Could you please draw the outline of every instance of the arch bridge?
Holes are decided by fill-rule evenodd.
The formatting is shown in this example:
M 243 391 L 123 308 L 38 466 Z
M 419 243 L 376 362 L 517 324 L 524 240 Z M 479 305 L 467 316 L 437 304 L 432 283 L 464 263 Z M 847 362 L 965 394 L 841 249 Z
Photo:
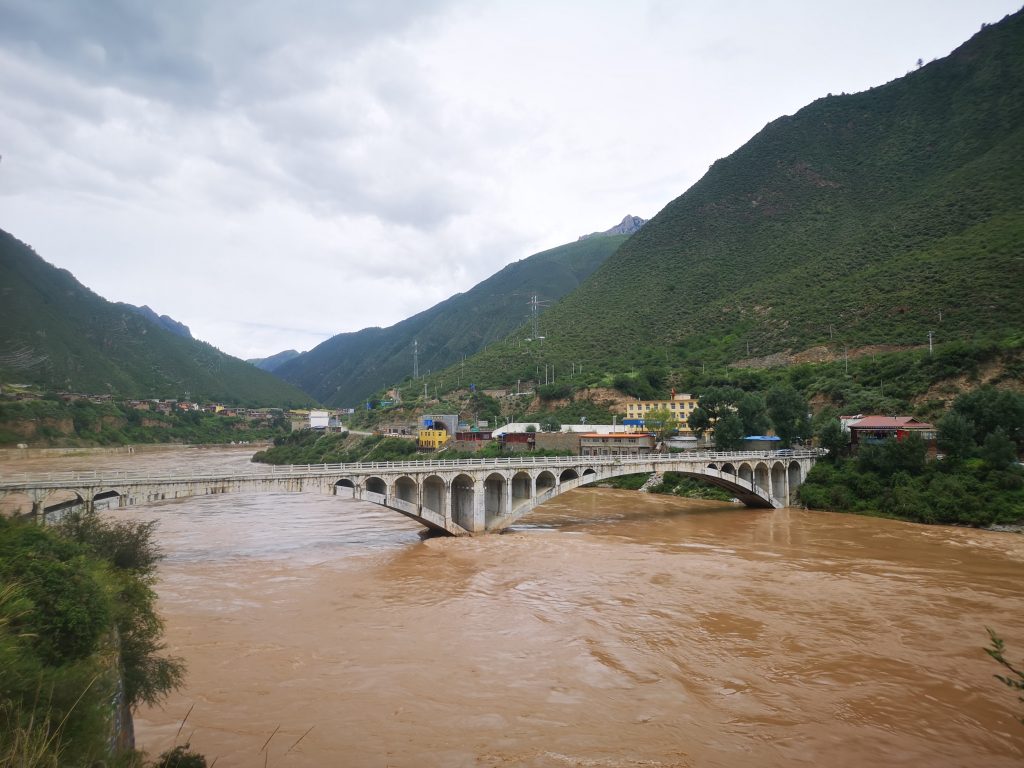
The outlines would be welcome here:
M 122 507 L 168 499 L 233 492 L 281 492 L 314 491 L 379 504 L 414 519 L 429 528 L 452 535 L 469 535 L 501 531 L 553 497 L 578 487 L 627 474 L 677 472 L 725 489 L 749 507 L 774 508 L 788 506 L 815 461 L 826 452 L 820 449 L 767 452 L 693 452 L 631 456 L 508 457 L 504 458 L 308 465 L 258 466 L 228 473 L 172 472 L 166 474 L 122 471 L 0 476 L 0 498 L 20 494 L 31 501 L 33 515 L 45 522 L 46 516 L 77 505 L 93 509 L 98 502 L 116 503 Z

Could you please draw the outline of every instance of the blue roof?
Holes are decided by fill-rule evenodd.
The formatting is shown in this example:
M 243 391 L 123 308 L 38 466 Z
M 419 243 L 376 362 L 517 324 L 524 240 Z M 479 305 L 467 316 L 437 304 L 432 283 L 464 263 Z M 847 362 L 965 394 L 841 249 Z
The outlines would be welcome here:
M 744 440 L 753 441 L 780 441 L 781 437 L 776 436 L 753 435 L 744 437 Z

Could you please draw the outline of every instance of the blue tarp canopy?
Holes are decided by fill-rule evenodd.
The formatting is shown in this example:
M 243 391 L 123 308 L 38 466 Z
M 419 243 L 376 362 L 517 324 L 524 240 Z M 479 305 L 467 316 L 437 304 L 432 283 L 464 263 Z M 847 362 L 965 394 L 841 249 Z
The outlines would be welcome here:
M 747 436 L 742 439 L 750 441 L 779 441 L 782 439 L 777 436 L 771 436 L 755 435 L 753 436 Z

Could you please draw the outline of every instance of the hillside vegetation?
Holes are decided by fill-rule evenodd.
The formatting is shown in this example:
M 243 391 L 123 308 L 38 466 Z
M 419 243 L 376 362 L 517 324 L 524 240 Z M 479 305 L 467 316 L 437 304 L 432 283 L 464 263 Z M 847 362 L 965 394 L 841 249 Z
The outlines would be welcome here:
M 844 350 L 874 346 L 927 348 L 930 330 L 938 343 L 1019 345 L 1024 327 L 1024 94 L 1024 15 L 1019 13 L 985 29 L 948 56 L 885 85 L 859 94 L 826 97 L 771 123 L 731 156 L 717 161 L 703 177 L 634 235 L 581 286 L 546 313 L 543 345 L 525 341 L 526 327 L 465 363 L 462 376 L 480 387 L 537 378 L 545 365 L 553 365 L 563 378 L 571 371 L 615 372 L 653 363 L 671 370 L 696 370 L 820 346 L 826 356 L 842 359 Z M 440 383 L 442 389 L 455 385 L 450 370 Z
M 256 405 L 296 405 L 310 402 L 310 396 L 266 373 L 207 344 L 177 335 L 157 325 L 133 309 L 111 303 L 86 288 L 69 273 L 44 261 L 28 246 L 6 232 L 0 232 L 0 382 L 30 384 L 47 389 L 151 398 L 184 398 L 187 391 L 191 398 Z
M 535 292 L 541 302 L 558 299 L 579 286 L 613 252 L 629 238 L 625 234 L 593 237 L 545 251 L 513 263 L 479 284 L 389 328 L 370 328 L 338 335 L 274 368 L 274 373 L 329 405 L 352 407 L 386 385 L 398 383 L 413 372 L 413 340 L 418 342 L 420 372 L 438 371 L 504 337 L 524 322 L 530 311 L 528 303 Z

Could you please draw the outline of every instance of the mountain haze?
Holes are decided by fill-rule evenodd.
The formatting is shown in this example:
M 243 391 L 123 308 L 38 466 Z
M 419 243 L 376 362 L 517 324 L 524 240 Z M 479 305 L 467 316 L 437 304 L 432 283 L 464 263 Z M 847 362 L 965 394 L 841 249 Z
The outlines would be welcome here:
M 265 371 L 272 372 L 286 362 L 296 357 L 300 354 L 297 350 L 291 349 L 277 353 L 266 358 L 262 358 L 248 359 L 247 362 Z
M 535 292 L 541 302 L 557 299 L 579 286 L 606 258 L 628 239 L 628 235 L 612 235 L 590 238 L 544 251 L 509 265 L 466 292 L 454 296 L 389 328 L 367 328 L 356 332 L 339 334 L 275 368 L 274 373 L 331 406 L 355 405 L 384 386 L 398 383 L 413 373 L 413 341 L 418 341 L 420 372 L 437 371 L 501 339 L 528 318 L 530 298 Z
M 840 351 L 847 345 L 927 345 L 930 330 L 938 341 L 1022 337 L 1024 317 L 1024 15 L 1018 13 L 984 29 L 950 55 L 869 92 L 821 98 L 793 115 L 774 120 L 733 154 L 714 163 L 705 176 L 643 226 L 579 288 L 547 312 L 544 349 L 498 344 L 464 366 L 477 384 L 531 377 L 539 362 L 588 364 L 589 369 L 624 370 L 643 362 L 675 365 L 730 362 L 825 345 Z
M 6 232 L 0 232 L 0 382 L 23 383 L 57 390 L 141 398 L 190 398 L 269 405 L 302 404 L 311 399 L 292 386 L 206 344 L 171 332 L 134 307 L 110 303 L 78 282 L 71 273 L 47 263 L 28 246 Z

